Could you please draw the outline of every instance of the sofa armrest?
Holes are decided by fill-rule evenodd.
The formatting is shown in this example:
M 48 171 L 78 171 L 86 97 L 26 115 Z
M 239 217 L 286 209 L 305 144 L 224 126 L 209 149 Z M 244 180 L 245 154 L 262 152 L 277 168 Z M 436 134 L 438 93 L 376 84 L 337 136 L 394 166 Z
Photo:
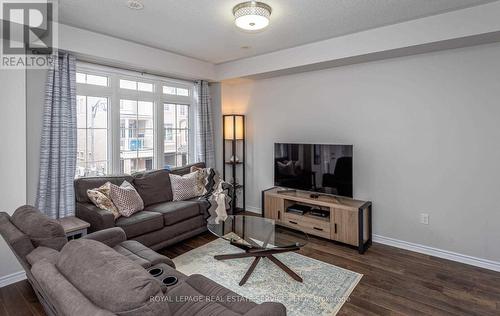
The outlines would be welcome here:
M 82 237 L 82 238 L 95 240 L 103 243 L 112 248 L 126 240 L 126 235 L 123 229 L 119 227 L 113 227 L 115 228 L 110 228 L 91 233 Z
M 114 215 L 110 212 L 105 210 L 100 209 L 96 206 L 92 204 L 88 203 L 82 203 L 76 202 L 76 217 L 77 217 L 89 223 L 90 225 L 89 232 L 93 232 L 105 229 L 114 227 L 115 225 Z
M 244 316 L 286 316 L 286 308 L 283 304 L 279 303 L 271 302 L 265 302 L 256 306 L 246 313 L 245 312 Z

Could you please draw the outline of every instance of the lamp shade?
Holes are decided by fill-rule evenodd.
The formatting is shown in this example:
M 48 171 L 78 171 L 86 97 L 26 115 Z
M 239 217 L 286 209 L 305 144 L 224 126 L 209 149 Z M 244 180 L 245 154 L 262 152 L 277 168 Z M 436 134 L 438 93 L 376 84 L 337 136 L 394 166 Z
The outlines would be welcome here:
M 244 121 L 243 123 L 244 116 L 242 115 L 225 115 L 224 118 L 224 139 L 229 140 L 237 139 L 238 140 L 244 139 Z

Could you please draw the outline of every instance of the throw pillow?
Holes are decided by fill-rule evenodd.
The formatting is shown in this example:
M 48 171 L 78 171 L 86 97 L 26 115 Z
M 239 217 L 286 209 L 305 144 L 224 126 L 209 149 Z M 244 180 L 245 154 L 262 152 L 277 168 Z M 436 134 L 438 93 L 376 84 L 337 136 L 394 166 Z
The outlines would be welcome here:
M 112 201 L 115 205 L 122 216 L 129 217 L 135 213 L 144 210 L 144 205 L 143 201 L 140 196 L 135 189 L 129 182 L 125 181 L 119 186 L 112 184 L 110 186 L 110 194 Z
M 206 185 L 207 185 L 206 181 L 210 172 L 210 168 L 202 168 L 194 166 L 193 165 L 190 169 L 190 173 L 197 172 L 196 181 L 196 188 L 197 196 L 201 196 L 206 194 L 207 190 Z
M 171 185 L 169 176 L 169 172 L 165 170 L 155 170 L 153 171 L 149 171 L 134 175 L 134 180 L 133 184 L 137 191 L 140 195 L 143 201 L 145 206 L 146 206 L 163 202 L 172 201 L 172 196 Z
M 110 187 L 112 183 L 108 182 L 98 188 L 92 189 L 87 190 L 87 194 L 89 198 L 98 208 L 111 212 L 114 216 L 115 220 L 121 215 L 116 207 L 112 201 L 110 195 Z
M 182 176 L 171 174 L 170 173 L 170 177 L 173 195 L 173 201 L 178 201 L 190 199 L 201 195 L 197 186 L 197 182 L 199 173 L 200 172 L 196 171 Z

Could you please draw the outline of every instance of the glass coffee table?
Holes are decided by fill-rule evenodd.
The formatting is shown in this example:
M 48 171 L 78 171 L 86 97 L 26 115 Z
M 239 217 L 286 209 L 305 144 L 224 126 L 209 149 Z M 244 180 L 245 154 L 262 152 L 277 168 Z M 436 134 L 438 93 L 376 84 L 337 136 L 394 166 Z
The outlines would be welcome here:
M 293 231 L 282 227 L 276 224 L 274 220 L 255 216 L 237 215 L 231 215 L 225 220 L 217 224 L 213 223 L 207 224 L 208 230 L 215 235 L 228 241 L 233 245 L 245 251 L 231 254 L 214 255 L 215 260 L 225 260 L 251 257 L 255 258 L 248 270 L 239 283 L 240 286 L 246 283 L 248 279 L 261 259 L 265 257 L 275 264 L 294 279 L 299 282 L 303 281 L 301 277 L 274 256 L 276 254 L 289 252 L 298 250 L 306 244 L 308 239 L 307 234 L 301 231 Z

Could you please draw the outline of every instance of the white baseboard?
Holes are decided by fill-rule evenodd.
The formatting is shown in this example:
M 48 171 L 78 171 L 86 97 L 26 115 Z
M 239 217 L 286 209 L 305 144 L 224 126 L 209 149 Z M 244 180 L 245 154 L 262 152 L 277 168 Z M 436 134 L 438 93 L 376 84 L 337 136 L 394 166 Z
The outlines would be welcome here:
M 415 252 L 437 257 L 474 266 L 500 272 L 500 262 L 471 256 L 445 250 L 423 245 L 373 234 L 373 242 L 379 243 L 399 248 Z M 245 210 L 261 214 L 261 208 L 259 207 L 247 206 Z
M 245 210 L 251 212 L 261 214 L 261 209 L 260 207 L 246 206 Z
M 436 248 L 419 244 L 404 241 L 392 238 L 382 236 L 373 234 L 373 242 L 375 242 L 399 248 L 420 253 L 445 259 L 466 264 L 491 270 L 500 272 L 500 262 L 495 261 L 471 256 Z
M 0 288 L 26 279 L 26 275 L 25 271 L 19 271 L 14 273 L 0 277 Z

